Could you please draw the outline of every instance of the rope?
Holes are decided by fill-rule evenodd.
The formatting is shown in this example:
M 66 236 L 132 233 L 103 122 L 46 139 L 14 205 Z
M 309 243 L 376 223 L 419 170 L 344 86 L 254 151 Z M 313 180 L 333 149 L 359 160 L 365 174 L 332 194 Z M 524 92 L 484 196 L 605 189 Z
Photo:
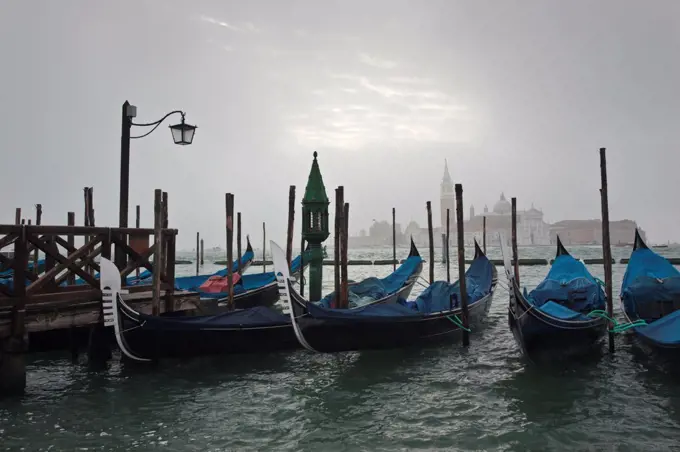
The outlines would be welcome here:
M 587 314 L 587 316 L 592 317 L 599 317 L 607 320 L 615 326 L 609 332 L 616 333 L 621 333 L 629 329 L 633 328 L 647 325 L 646 321 L 642 319 L 639 319 L 633 322 L 619 324 L 617 320 L 608 316 L 608 314 L 603 310 L 594 310 Z
M 461 320 L 459 319 L 457 315 L 454 314 L 453 316 L 446 316 L 446 318 L 450 320 L 453 323 L 458 326 L 462 329 L 468 332 L 471 332 L 471 330 L 463 325 Z

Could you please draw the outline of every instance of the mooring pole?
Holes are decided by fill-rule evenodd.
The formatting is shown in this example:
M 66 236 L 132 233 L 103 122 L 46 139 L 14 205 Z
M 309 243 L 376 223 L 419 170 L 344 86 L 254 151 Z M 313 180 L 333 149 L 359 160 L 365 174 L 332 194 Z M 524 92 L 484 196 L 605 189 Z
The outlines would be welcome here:
M 33 270 L 34 274 L 40 273 L 38 266 L 39 252 L 37 248 L 34 250 L 33 261 Z M 36 204 L 36 219 L 35 226 L 41 226 L 42 208 L 42 204 Z
M 516 204 L 516 197 L 511 198 L 512 214 L 512 243 L 513 263 L 514 273 L 516 282 L 519 288 L 520 283 L 519 274 L 518 256 L 517 243 L 517 227 Z
M 335 308 L 340 307 L 340 295 L 341 297 L 340 288 L 340 271 L 341 249 L 341 221 L 344 205 L 344 186 L 338 186 L 335 191 L 335 210 L 334 233 L 334 274 L 335 296 Z
M 305 240 L 303 237 L 301 240 L 300 268 L 299 280 L 300 294 L 303 298 L 304 296 L 304 258 Z
M 203 266 L 204 264 L 204 241 L 202 238 L 200 241 L 200 265 Z
M 161 227 L 163 231 L 164 230 L 168 229 L 169 225 L 168 208 L 168 193 L 164 191 L 162 193 L 162 218 L 161 216 L 162 223 Z M 162 259 L 161 268 L 165 277 L 165 275 L 167 268 L 168 252 L 167 248 L 168 242 L 164 237 L 162 241 Z M 175 258 L 173 255 L 173 259 Z
M 612 262 L 609 223 L 608 200 L 608 192 L 606 162 L 606 148 L 600 148 L 601 187 L 602 228 L 602 237 L 605 283 L 605 291 L 607 299 L 607 311 L 609 318 L 613 318 L 613 299 L 612 276 Z M 614 338 L 614 333 L 610 330 L 615 326 L 609 321 L 609 332 L 608 336 L 609 348 L 610 353 L 614 353 L 615 349 Z
M 342 230 L 341 237 L 341 280 L 342 308 L 346 309 L 349 308 L 348 291 L 348 235 L 349 213 L 349 203 L 344 203 L 342 222 L 341 226 Z
M 135 224 L 137 229 L 141 228 L 140 227 L 141 217 L 140 205 L 136 205 L 136 219 Z M 139 280 L 140 270 L 138 265 L 135 271 L 136 275 L 136 279 Z
M 199 274 L 199 265 L 200 257 L 199 253 L 200 239 L 200 232 L 197 232 L 196 235 L 196 276 L 200 275 Z
M 234 310 L 233 289 L 233 274 L 232 269 L 233 249 L 233 222 L 234 200 L 234 195 L 228 192 L 225 196 L 226 224 L 227 271 L 228 285 L 228 306 L 230 310 Z
M 445 254 L 446 266 L 447 282 L 450 283 L 450 259 L 449 255 L 450 223 L 450 209 L 447 208 L 446 213 L 446 223 L 445 246 Z
M 20 225 L 21 223 L 21 208 L 16 208 L 15 213 L 15 223 L 16 225 Z
M 266 226 L 265 222 L 262 223 L 263 237 L 262 260 L 263 262 L 263 273 L 266 272 Z
M 67 222 L 68 226 L 75 226 L 75 212 L 67 212 Z M 75 237 L 71 232 L 67 237 L 67 243 L 72 249 L 75 248 Z M 67 285 L 75 285 L 75 275 L 73 272 L 69 272 L 67 278 Z
M 459 279 L 459 285 L 461 297 L 461 305 L 463 329 L 463 346 L 469 346 L 469 331 L 468 298 L 466 289 L 465 270 L 465 253 L 464 234 L 463 211 L 463 193 L 462 184 L 455 184 L 457 224 L 458 259 Z
M 434 254 L 433 233 L 431 203 L 430 201 L 427 201 L 426 205 L 428 224 L 429 250 L 429 283 L 433 285 L 434 279 Z
M 392 236 L 393 254 L 393 271 L 396 271 L 396 266 L 397 262 L 396 257 L 396 210 L 393 206 L 392 211 L 392 232 L 393 238 Z
M 293 184 L 289 188 L 288 222 L 287 237 L 286 256 L 287 262 L 290 270 L 292 259 L 293 237 L 294 230 L 295 204 L 295 194 L 296 188 Z
M 154 252 L 152 280 L 152 315 L 157 316 L 160 314 L 160 291 L 162 266 L 162 254 L 163 250 L 162 243 L 162 234 L 161 230 L 162 222 L 162 190 L 156 189 L 154 193 Z
M 241 214 L 239 211 L 237 214 L 237 271 L 240 275 L 242 274 L 241 259 Z
M 486 255 L 486 216 L 484 216 L 483 219 L 483 234 L 482 239 L 483 247 L 483 251 Z

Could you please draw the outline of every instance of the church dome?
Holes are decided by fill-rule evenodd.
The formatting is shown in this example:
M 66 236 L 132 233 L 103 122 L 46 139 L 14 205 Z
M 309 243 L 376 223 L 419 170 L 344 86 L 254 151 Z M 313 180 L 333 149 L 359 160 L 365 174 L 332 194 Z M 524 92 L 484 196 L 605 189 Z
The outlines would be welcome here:
M 501 194 L 499 201 L 495 204 L 492 211 L 496 214 L 504 215 L 511 214 L 512 207 L 510 202 L 505 198 L 504 193 Z

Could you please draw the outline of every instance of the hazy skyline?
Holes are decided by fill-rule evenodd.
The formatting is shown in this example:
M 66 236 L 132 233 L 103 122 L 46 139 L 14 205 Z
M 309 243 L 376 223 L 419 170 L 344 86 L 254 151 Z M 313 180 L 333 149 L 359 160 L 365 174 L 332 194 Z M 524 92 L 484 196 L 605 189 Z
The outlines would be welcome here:
M 137 122 L 155 121 L 173 109 L 185 110 L 187 122 L 199 125 L 193 146 L 175 147 L 165 124 L 147 138 L 131 141 L 130 222 L 134 223 L 134 205 L 141 204 L 143 226 L 152 226 L 154 188 L 169 192 L 170 226 L 180 230 L 178 248 L 192 248 L 199 230 L 207 246 L 224 246 L 224 192 L 235 193 L 235 209 L 242 212 L 244 234 L 250 234 L 255 246 L 262 244 L 262 222 L 267 222 L 267 238 L 285 242 L 288 185 L 297 185 L 295 235 L 299 237 L 300 202 L 315 150 L 330 200 L 337 185 L 345 186 L 345 200 L 350 203 L 350 231 L 368 230 L 373 219 L 389 219 L 394 206 L 402 228 L 412 220 L 426 226 L 425 202 L 432 201 L 434 225 L 438 225 L 439 186 L 446 157 L 453 181 L 463 184 L 466 217 L 471 203 L 479 213 L 485 204 L 491 209 L 501 193 L 518 199 L 518 208 L 542 207 L 547 221 L 600 218 L 600 176 L 598 148 L 607 147 L 610 219 L 635 219 L 653 242 L 680 240 L 680 211 L 676 208 L 680 98 L 680 61 L 676 56 L 680 40 L 680 1 L 455 1 L 451 0 L 295 1 L 234 1 L 120 0 L 116 2 L 8 0 L 0 17 L 0 48 L 4 57 L 2 109 L 4 172 L 0 222 L 13 223 L 15 207 L 22 207 L 25 218 L 34 217 L 33 204 L 43 203 L 43 224 L 66 224 L 66 211 L 75 211 L 77 224 L 83 224 L 83 186 L 93 186 L 97 225 L 118 226 L 120 107 L 126 99 L 138 107 Z

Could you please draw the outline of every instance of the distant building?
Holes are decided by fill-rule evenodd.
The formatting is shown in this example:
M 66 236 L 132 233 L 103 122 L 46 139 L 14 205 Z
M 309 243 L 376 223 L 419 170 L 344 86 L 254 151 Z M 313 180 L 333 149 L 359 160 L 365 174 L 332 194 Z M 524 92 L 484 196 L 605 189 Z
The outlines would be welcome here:
M 562 242 L 566 245 L 575 245 L 598 244 L 602 244 L 602 223 L 600 219 L 593 219 L 589 220 L 566 220 L 555 223 L 550 226 L 550 239 L 551 243 L 556 243 L 556 237 L 558 234 Z M 632 244 L 634 240 L 634 236 L 637 225 L 635 221 L 624 219 L 626 220 L 610 221 L 610 244 L 615 245 Z M 646 241 L 646 235 L 644 231 L 640 230 L 641 237 Z
M 483 214 L 477 215 L 472 204 L 469 210 L 470 216 L 464 225 L 465 243 L 471 245 L 475 238 L 481 243 L 483 232 L 483 218 L 486 217 L 487 243 L 493 245 L 498 239 L 500 233 L 508 243 L 511 239 L 512 226 L 511 205 L 502 192 L 500 198 L 496 203 L 490 213 L 485 205 Z M 532 203 L 530 210 L 517 210 L 517 239 L 519 245 L 546 245 L 550 243 L 549 225 L 543 221 L 543 212 L 535 208 Z M 446 231 L 446 209 L 450 209 L 450 240 L 452 244 L 456 243 L 455 222 L 455 198 L 453 181 L 449 173 L 447 161 L 445 161 L 444 175 L 440 187 L 441 227 L 439 235 Z

